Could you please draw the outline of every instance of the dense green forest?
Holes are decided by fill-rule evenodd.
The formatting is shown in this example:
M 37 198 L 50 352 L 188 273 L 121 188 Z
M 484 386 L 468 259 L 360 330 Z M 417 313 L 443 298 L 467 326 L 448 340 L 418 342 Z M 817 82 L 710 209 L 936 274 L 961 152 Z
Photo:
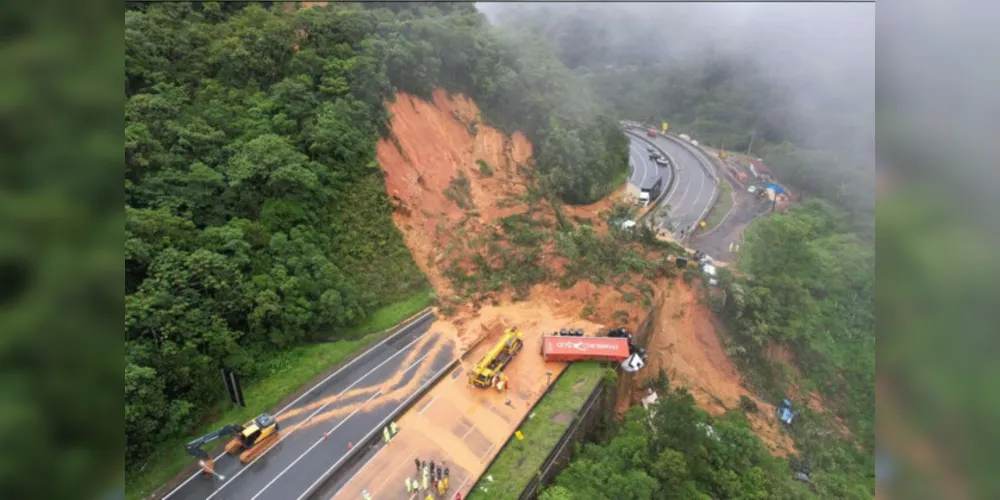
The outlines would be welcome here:
M 584 444 L 572 462 L 540 496 L 541 500 L 584 500 L 622 499 L 637 500 L 660 498 L 693 499 L 725 498 L 740 499 L 806 498 L 813 496 L 806 484 L 793 480 L 793 472 L 785 462 L 770 455 L 741 412 L 732 411 L 719 418 L 713 418 L 695 406 L 693 397 L 683 389 L 666 391 L 648 411 L 638 405 L 631 409 L 606 444 Z
M 875 248 L 855 236 L 844 214 L 823 201 L 815 200 L 791 208 L 788 212 L 761 219 L 748 229 L 738 267 L 749 275 L 734 276 L 727 273 L 722 280 L 726 293 L 726 301 L 713 303 L 730 325 L 729 353 L 744 369 L 757 391 L 773 402 L 791 396 L 802 414 L 791 431 L 802 454 L 821 475 L 816 483 L 835 489 L 837 496 L 850 496 L 847 487 L 874 488 L 873 455 L 875 448 L 875 364 L 876 348 L 875 297 Z M 791 372 L 767 354 L 776 345 L 790 350 L 801 373 Z M 808 391 L 821 393 L 831 414 L 822 414 L 806 407 Z M 842 436 L 829 419 L 840 418 L 851 432 Z M 797 390 L 797 401 L 792 395 L 793 384 Z
M 508 5 L 496 7 L 498 23 L 546 39 L 562 62 L 587 82 L 620 116 L 653 124 L 668 122 L 672 130 L 690 134 L 704 144 L 745 153 L 750 147 L 754 157 L 762 157 L 781 180 L 801 192 L 829 200 L 851 215 L 854 226 L 870 240 L 874 234 L 874 91 L 858 83 L 858 70 L 869 76 L 871 69 L 853 65 L 825 67 L 821 62 L 790 60 L 764 53 L 743 53 L 731 47 L 754 43 L 756 39 L 712 43 L 729 24 L 725 16 L 706 23 L 689 9 L 647 6 L 635 9 L 588 5 L 568 10 L 558 6 Z
M 785 460 L 773 459 L 741 413 L 763 411 L 749 399 L 720 419 L 712 419 L 694 407 L 693 399 L 682 391 L 666 392 L 650 422 L 642 408 L 634 408 L 621 426 L 612 426 L 611 436 L 596 444 L 587 444 L 542 496 L 545 500 L 621 498 L 871 498 L 874 494 L 875 341 L 874 250 L 851 233 L 843 214 L 824 202 L 815 200 L 756 222 L 747 233 L 739 264 L 740 274 L 720 270 L 722 294 L 708 293 L 704 296 L 730 327 L 726 348 L 756 392 L 768 402 L 790 398 L 798 414 L 789 431 L 799 452 Z M 791 350 L 802 375 L 791 373 L 768 354 L 776 346 Z M 808 407 L 808 392 L 815 391 L 824 396 L 829 413 Z M 832 422 L 837 417 L 847 424 L 850 434 L 843 436 Z M 792 480 L 797 472 L 807 472 L 810 484 Z M 659 385 L 661 396 L 666 385 L 652 376 L 648 385 Z
M 261 376 L 261 362 L 271 354 L 307 342 L 335 339 L 337 333 L 364 320 L 374 309 L 427 287 L 393 224 L 375 154 L 376 139 L 388 133 L 385 103 L 400 90 L 427 97 L 435 86 L 466 93 L 482 106 L 485 121 L 506 131 L 523 130 L 536 147 L 535 169 L 550 191 L 568 202 L 587 203 L 610 191 L 610 182 L 627 169 L 627 143 L 612 114 L 600 106 L 584 82 L 574 77 L 539 43 L 493 30 L 471 4 L 341 4 L 296 10 L 292 4 L 259 5 L 208 2 L 131 4 L 125 15 L 125 422 L 127 471 L 139 469 L 159 441 L 191 431 L 224 396 L 217 379 L 220 366 L 235 369 L 249 382 Z

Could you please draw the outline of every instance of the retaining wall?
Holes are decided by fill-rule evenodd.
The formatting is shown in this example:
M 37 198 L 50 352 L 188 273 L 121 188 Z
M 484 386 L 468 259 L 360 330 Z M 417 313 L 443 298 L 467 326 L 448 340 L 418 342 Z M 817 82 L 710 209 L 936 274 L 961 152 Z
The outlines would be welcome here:
M 613 385 L 604 380 L 597 386 L 582 406 L 558 442 L 520 495 L 518 500 L 530 500 L 535 499 L 544 486 L 551 483 L 560 472 L 566 468 L 572 459 L 574 443 L 581 442 L 593 436 L 600 424 L 603 416 L 613 412 L 618 395 L 626 393 L 639 377 L 645 378 L 650 375 L 642 370 L 635 373 L 619 372 L 617 380 Z M 647 349 L 657 321 L 662 300 L 658 300 L 653 303 L 653 308 L 634 333 L 633 342 Z

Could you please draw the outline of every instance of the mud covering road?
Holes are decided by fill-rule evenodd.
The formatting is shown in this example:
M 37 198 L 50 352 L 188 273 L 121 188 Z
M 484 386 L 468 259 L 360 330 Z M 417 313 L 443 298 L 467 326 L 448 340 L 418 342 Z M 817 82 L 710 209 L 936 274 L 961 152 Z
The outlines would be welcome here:
M 453 341 L 447 336 L 431 331 L 430 327 L 437 318 L 433 313 L 427 313 L 360 356 L 275 415 L 281 426 L 280 441 L 255 461 L 243 466 L 236 457 L 224 455 L 216 459 L 216 472 L 223 477 L 210 478 L 199 473 L 192 476 L 165 497 L 173 500 L 188 499 L 218 499 L 263 500 L 296 499 L 324 474 L 349 451 L 348 445 L 359 441 L 384 419 L 395 411 L 411 393 L 454 360 L 457 355 Z

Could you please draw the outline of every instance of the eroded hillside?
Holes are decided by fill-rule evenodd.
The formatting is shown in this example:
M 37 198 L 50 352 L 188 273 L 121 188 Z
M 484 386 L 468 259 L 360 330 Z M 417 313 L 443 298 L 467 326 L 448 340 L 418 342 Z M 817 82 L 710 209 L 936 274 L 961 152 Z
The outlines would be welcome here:
M 528 345 L 537 345 L 541 335 L 561 327 L 582 327 L 592 334 L 601 327 L 624 326 L 635 329 L 654 304 L 663 303 L 649 348 L 650 362 L 645 374 L 654 377 L 662 367 L 676 383 L 689 387 L 701 407 L 714 414 L 738 408 L 741 395 L 752 398 L 760 408 L 760 413 L 749 418 L 773 453 L 783 455 L 795 449 L 789 437 L 781 432 L 770 407 L 746 390 L 741 376 L 727 355 L 717 334 L 718 325 L 692 288 L 668 267 L 665 253 L 620 240 L 615 251 L 642 260 L 603 276 L 596 285 L 589 274 L 567 281 L 573 265 L 565 249 L 560 249 L 557 240 L 574 239 L 566 234 L 588 233 L 590 238 L 609 238 L 607 226 L 600 221 L 621 197 L 622 189 L 591 206 L 569 207 L 551 203 L 539 197 L 531 169 L 532 144 L 519 132 L 508 137 L 482 123 L 476 104 L 466 97 L 436 90 L 431 103 L 403 93 L 389 107 L 391 136 L 378 142 L 378 159 L 385 176 L 386 189 L 395 207 L 393 218 L 422 271 L 427 275 L 449 314 L 434 327 L 453 337 L 463 350 L 474 350 L 482 341 L 497 338 L 507 326 L 519 326 L 529 338 Z M 510 375 L 535 377 L 549 369 L 538 356 L 525 356 Z M 519 293 L 513 292 L 516 271 L 505 268 L 537 267 L 536 281 Z M 496 287 L 483 286 L 483 281 L 498 280 Z M 524 259 L 525 252 L 532 255 L 530 262 Z

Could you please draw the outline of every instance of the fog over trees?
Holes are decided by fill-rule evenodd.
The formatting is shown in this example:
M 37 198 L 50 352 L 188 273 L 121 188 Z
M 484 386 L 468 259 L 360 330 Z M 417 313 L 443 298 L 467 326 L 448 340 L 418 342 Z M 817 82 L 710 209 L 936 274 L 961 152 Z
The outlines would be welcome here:
M 809 194 L 819 195 L 851 211 L 861 226 L 868 228 L 874 208 L 875 98 L 874 4 L 565 4 L 481 4 L 477 5 L 496 24 L 516 30 L 527 30 L 548 41 L 559 58 L 574 72 L 588 79 L 598 94 L 610 102 L 623 118 L 670 123 L 673 130 L 689 133 L 707 145 L 746 152 L 753 138 L 752 153 L 770 162 L 780 178 Z

